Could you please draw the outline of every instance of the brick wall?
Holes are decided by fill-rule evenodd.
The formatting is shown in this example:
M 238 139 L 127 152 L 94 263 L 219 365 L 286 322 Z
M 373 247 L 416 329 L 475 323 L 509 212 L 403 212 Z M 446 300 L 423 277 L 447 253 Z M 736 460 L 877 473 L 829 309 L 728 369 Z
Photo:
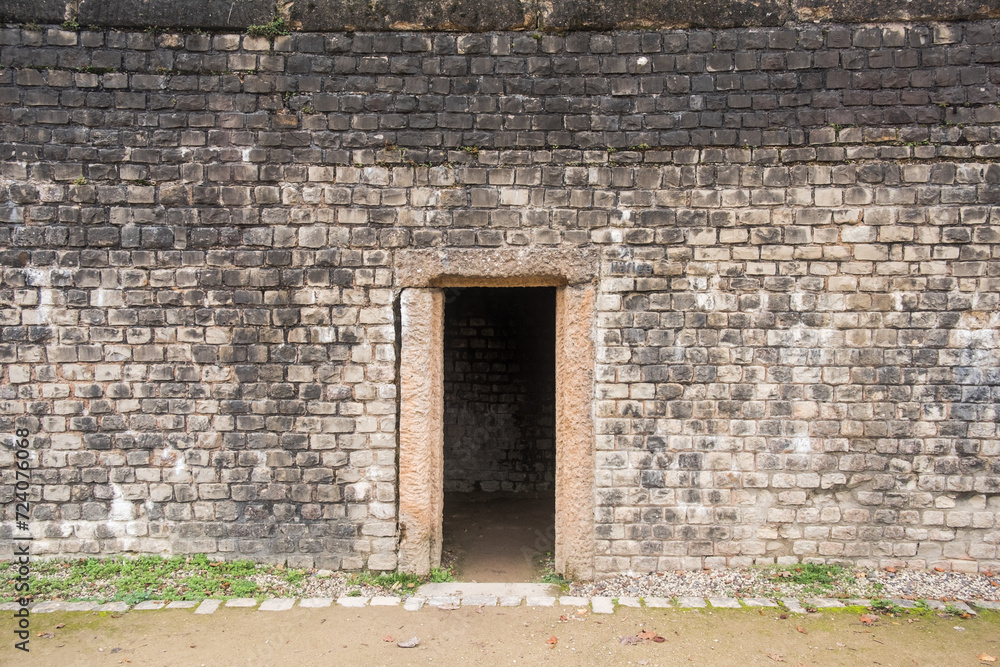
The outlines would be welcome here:
M 444 343 L 444 491 L 528 492 L 554 490 L 555 455 L 555 313 L 554 290 L 515 288 L 451 289 L 446 300 Z
M 394 253 L 411 248 L 587 247 L 599 250 L 595 483 L 598 573 L 808 559 L 969 569 L 1000 567 L 1000 437 L 1000 303 L 1000 124 L 997 22 L 552 34 L 304 33 L 276 38 L 104 31 L 0 29 L 0 431 L 32 431 L 37 551 L 46 553 L 199 552 L 347 568 L 396 567 L 397 296 Z M 3 512 L 12 513 L 13 452 L 0 448 Z

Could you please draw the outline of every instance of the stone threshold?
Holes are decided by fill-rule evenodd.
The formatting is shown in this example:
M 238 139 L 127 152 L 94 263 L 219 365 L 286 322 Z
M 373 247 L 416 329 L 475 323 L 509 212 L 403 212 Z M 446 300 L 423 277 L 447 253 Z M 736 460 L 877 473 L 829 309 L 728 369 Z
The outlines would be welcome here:
M 250 609 L 258 611 L 287 611 L 296 606 L 300 608 L 328 608 L 334 605 L 347 608 L 399 606 L 408 611 L 418 611 L 424 608 L 457 609 L 464 606 L 537 607 L 562 607 L 585 608 L 594 613 L 611 614 L 618 608 L 731 609 L 773 608 L 784 612 L 801 614 L 824 609 L 871 606 L 872 601 L 867 599 L 785 598 L 677 597 L 673 598 L 651 597 L 582 597 L 548 594 L 535 588 L 536 584 L 503 584 L 491 589 L 489 584 L 451 585 L 406 598 L 395 596 L 344 596 L 337 598 L 274 598 L 261 601 L 251 598 L 222 600 L 210 599 L 199 601 L 144 601 L 133 606 L 123 602 L 108 603 L 45 601 L 29 605 L 30 612 L 37 614 L 60 612 L 97 612 L 158 611 L 164 609 L 194 609 L 194 614 L 213 614 L 221 607 Z M 930 610 L 943 611 L 949 606 L 972 616 L 978 615 L 975 609 L 1000 611 L 1000 601 L 969 600 L 946 603 L 936 600 L 921 600 Z M 905 609 L 918 609 L 918 600 L 889 599 L 892 604 Z M 1 603 L 0 611 L 14 611 L 21 608 L 17 603 Z

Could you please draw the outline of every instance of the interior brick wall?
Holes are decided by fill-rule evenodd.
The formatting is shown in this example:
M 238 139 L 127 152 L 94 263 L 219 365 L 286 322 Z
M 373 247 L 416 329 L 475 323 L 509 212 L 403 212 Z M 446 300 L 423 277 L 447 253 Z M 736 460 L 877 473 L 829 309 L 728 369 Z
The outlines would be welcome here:
M 446 297 L 444 341 L 444 491 L 525 492 L 553 491 L 555 474 L 555 291 L 543 288 L 463 288 L 450 290 Z

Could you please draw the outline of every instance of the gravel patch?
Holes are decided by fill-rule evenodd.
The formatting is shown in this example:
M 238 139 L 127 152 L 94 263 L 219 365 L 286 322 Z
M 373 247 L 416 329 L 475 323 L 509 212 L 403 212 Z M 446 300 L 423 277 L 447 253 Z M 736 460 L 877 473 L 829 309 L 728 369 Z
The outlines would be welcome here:
M 792 582 L 794 568 L 746 568 L 642 574 L 623 574 L 610 579 L 586 583 L 572 583 L 569 588 L 569 595 L 587 597 L 598 596 L 614 598 L 629 597 L 656 597 L 660 598 L 687 597 L 707 598 L 716 597 L 764 598 L 769 599 L 807 597 L 964 600 L 1000 600 L 1000 577 L 995 575 L 907 570 L 892 571 L 868 569 L 845 569 L 832 584 L 821 586 Z

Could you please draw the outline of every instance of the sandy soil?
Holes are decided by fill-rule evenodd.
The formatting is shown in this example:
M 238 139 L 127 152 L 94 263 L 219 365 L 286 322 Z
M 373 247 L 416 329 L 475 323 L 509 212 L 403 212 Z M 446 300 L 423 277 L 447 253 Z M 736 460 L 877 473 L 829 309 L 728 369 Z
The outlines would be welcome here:
M 446 495 L 444 507 L 444 537 L 443 548 L 457 559 L 454 566 L 456 578 L 468 582 L 525 582 L 538 581 L 542 573 L 539 563 L 554 547 L 554 498 L 553 494 L 455 493 Z
M 0 665 L 196 665 L 272 666 L 285 665 L 549 664 L 554 665 L 606 664 L 667 665 L 876 665 L 891 666 L 981 665 L 980 653 L 1000 657 L 1000 614 L 972 619 L 925 617 L 880 618 L 873 627 L 864 626 L 856 613 L 846 611 L 780 618 L 777 611 L 637 609 L 621 610 L 610 616 L 580 615 L 570 608 L 463 608 L 451 611 L 428 609 L 409 613 L 399 608 L 328 608 L 270 612 L 224 608 L 210 616 L 196 616 L 188 610 L 132 612 L 122 615 L 83 613 L 46 614 L 32 617 L 30 654 L 13 649 L 13 624 L 7 612 L 0 617 Z M 620 637 L 651 629 L 666 638 L 664 643 L 621 644 Z M 395 642 L 419 636 L 420 646 L 403 650 Z M 55 633 L 53 638 L 37 637 L 42 631 Z

